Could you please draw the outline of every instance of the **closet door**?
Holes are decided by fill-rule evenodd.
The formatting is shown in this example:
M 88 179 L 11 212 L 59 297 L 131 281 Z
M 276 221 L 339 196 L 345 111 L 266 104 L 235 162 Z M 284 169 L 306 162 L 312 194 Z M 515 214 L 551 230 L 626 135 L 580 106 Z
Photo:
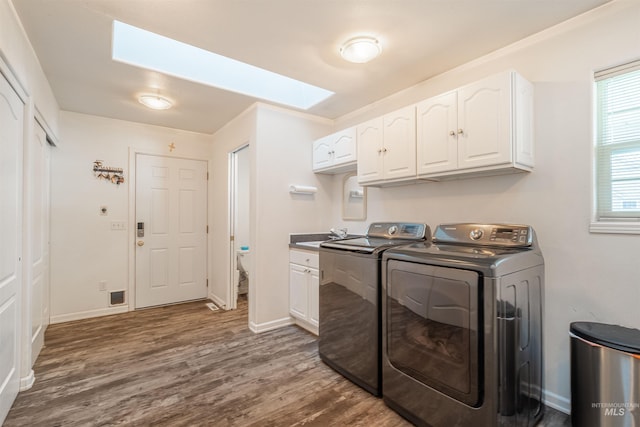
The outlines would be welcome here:
M 19 295 L 21 291 L 21 252 L 22 200 L 21 193 L 23 121 L 24 105 L 4 76 L 0 72 L 0 425 L 3 422 L 18 392 L 19 386 L 19 353 L 18 338 L 20 331 L 20 302 Z
M 26 183 L 28 190 L 25 194 L 29 197 L 28 205 L 29 213 L 29 236 L 30 246 L 29 251 L 31 267 L 30 278 L 31 300 L 31 361 L 32 367 L 44 343 L 44 333 L 49 323 L 49 227 L 50 210 L 49 205 L 50 183 L 50 147 L 44 129 L 36 122 L 34 126 L 34 136 L 27 149 L 27 163 L 29 170 L 28 179 Z

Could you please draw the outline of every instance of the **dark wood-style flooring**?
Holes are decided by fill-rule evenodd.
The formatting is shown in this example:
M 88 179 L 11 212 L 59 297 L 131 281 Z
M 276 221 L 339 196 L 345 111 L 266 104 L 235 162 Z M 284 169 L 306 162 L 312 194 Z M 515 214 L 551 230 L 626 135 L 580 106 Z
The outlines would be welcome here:
M 36 382 L 30 390 L 20 393 L 4 423 L 4 427 L 67 426 L 359 426 L 411 426 L 408 422 L 386 407 L 383 401 L 363 391 L 322 363 L 318 357 L 316 337 L 295 326 L 291 326 L 256 335 L 247 328 L 247 303 L 241 302 L 238 310 L 212 312 L 201 301 L 49 326 L 46 335 L 46 344 L 35 366 Z M 540 426 L 569 426 L 568 416 L 549 409 Z

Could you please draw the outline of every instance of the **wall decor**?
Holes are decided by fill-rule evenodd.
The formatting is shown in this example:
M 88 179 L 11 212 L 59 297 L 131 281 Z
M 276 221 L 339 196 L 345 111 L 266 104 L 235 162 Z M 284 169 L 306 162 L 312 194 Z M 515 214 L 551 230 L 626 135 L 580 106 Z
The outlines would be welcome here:
M 123 168 L 108 167 L 103 165 L 103 161 L 99 160 L 93 161 L 93 168 L 94 176 L 99 179 L 103 179 L 109 181 L 114 184 L 119 185 L 125 182 Z

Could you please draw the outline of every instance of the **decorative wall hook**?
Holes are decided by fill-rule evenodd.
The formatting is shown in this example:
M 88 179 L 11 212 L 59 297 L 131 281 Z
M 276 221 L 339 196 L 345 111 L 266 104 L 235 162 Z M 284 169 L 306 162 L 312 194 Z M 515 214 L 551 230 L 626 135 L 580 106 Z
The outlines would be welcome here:
M 103 166 L 103 161 L 99 160 L 93 161 L 93 168 L 94 176 L 99 179 L 103 179 L 109 181 L 114 184 L 119 185 L 125 182 L 123 174 L 123 168 L 119 168 L 109 167 Z

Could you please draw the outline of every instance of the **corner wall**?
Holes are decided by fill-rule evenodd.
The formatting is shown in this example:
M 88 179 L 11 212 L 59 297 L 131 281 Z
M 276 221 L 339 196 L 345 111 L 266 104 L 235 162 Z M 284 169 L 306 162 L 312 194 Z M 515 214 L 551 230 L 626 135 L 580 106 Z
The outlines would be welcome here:
M 375 108 L 360 110 L 338 120 L 335 128 L 344 128 L 393 110 L 450 90 L 509 68 L 514 68 L 535 85 L 535 168 L 531 173 L 394 187 L 381 189 L 369 188 L 368 220 L 358 223 L 341 221 L 339 212 L 334 209 L 334 222 L 349 227 L 349 231 L 363 231 L 369 222 L 387 220 L 423 221 L 433 226 L 447 222 L 498 222 L 531 224 L 536 231 L 546 261 L 546 283 L 544 309 L 545 382 L 547 404 L 568 413 L 570 406 L 569 322 L 581 320 L 612 323 L 640 329 L 640 312 L 636 309 L 640 303 L 640 265 L 637 261 L 640 250 L 640 235 L 593 234 L 589 232 L 592 204 L 592 111 L 593 71 L 640 58 L 640 2 L 623 0 L 614 2 L 406 90 L 375 104 Z M 333 199 L 335 207 L 339 202 L 341 175 L 334 180 Z

